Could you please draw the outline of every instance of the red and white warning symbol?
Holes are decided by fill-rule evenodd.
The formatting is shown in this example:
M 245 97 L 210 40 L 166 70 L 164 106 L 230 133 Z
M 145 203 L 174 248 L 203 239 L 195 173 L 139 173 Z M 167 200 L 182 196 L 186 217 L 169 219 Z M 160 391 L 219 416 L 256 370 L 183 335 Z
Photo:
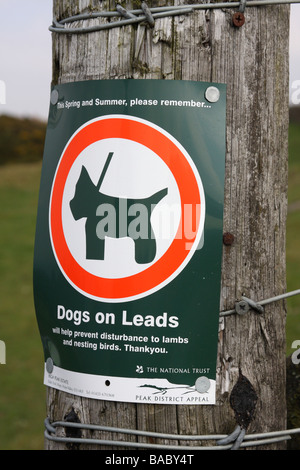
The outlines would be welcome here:
M 182 271 L 198 248 L 204 230 L 205 210 L 205 201 L 202 182 L 194 162 L 178 141 L 163 129 L 147 121 L 132 116 L 108 115 L 91 120 L 77 130 L 67 144 L 60 158 L 52 186 L 49 215 L 50 234 L 53 251 L 59 267 L 67 281 L 76 289 L 89 298 L 110 302 L 118 302 L 142 298 L 164 287 Z

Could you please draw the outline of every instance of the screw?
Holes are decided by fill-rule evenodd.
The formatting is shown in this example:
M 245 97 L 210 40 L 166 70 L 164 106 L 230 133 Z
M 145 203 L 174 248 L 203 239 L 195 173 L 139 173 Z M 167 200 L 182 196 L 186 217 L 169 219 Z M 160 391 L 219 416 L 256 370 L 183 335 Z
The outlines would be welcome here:
M 238 315 L 243 315 L 248 312 L 250 308 L 248 303 L 245 301 L 235 302 L 235 310 Z
M 239 27 L 241 27 L 245 22 L 245 17 L 243 13 L 241 12 L 235 12 L 233 15 L 232 19 L 234 26 Z
M 53 89 L 51 93 L 51 95 L 50 100 L 52 105 L 56 105 L 58 101 L 59 95 L 58 91 L 55 89 Z
M 54 364 L 52 358 L 48 357 L 50 358 L 47 358 L 46 365 L 46 369 L 49 374 L 51 374 L 53 372 Z
M 223 243 L 227 246 L 231 246 L 233 244 L 234 240 L 234 235 L 228 232 L 227 232 L 223 234 Z
M 205 92 L 205 97 L 207 100 L 208 101 L 214 103 L 218 101 L 220 97 L 220 93 L 219 89 L 213 86 L 211 86 L 207 88 Z
M 203 376 L 199 377 L 198 377 L 195 383 L 196 392 L 197 390 L 199 393 L 203 393 L 207 392 L 210 388 L 210 381 L 207 377 Z

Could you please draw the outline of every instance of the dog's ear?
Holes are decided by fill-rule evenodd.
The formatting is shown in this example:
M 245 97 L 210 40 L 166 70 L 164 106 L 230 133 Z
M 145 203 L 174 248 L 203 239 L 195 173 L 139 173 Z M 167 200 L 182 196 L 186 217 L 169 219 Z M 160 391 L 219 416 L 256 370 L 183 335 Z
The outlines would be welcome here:
M 83 165 L 76 186 L 74 198 L 70 202 L 70 208 L 75 221 L 83 217 L 87 217 L 91 215 L 95 215 L 95 210 L 99 203 L 99 193 L 96 187 L 92 181 L 85 167 Z

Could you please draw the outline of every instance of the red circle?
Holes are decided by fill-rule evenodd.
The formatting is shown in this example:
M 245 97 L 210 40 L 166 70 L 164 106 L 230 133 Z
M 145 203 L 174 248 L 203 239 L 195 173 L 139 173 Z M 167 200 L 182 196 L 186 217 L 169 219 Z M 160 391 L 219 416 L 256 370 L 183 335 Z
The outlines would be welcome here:
M 54 251 L 60 266 L 65 276 L 81 291 L 92 297 L 109 300 L 126 299 L 146 293 L 163 283 L 182 265 L 189 253 L 187 246 L 192 246 L 196 238 L 201 217 L 198 217 L 197 227 L 192 238 L 187 238 L 182 227 L 182 216 L 185 204 L 196 205 L 200 208 L 201 201 L 199 188 L 193 170 L 181 150 L 165 135 L 155 128 L 143 122 L 124 117 L 107 117 L 92 121 L 77 131 L 67 145 L 60 160 L 53 183 L 50 207 L 50 232 Z M 97 141 L 110 138 L 120 138 L 132 140 L 149 148 L 163 160 L 173 174 L 179 189 L 181 200 L 181 219 L 177 235 L 168 249 L 161 258 L 143 271 L 125 278 L 110 279 L 96 276 L 83 269 L 74 258 L 69 249 L 64 236 L 62 216 L 62 204 L 65 184 L 71 167 L 78 156 L 85 148 Z

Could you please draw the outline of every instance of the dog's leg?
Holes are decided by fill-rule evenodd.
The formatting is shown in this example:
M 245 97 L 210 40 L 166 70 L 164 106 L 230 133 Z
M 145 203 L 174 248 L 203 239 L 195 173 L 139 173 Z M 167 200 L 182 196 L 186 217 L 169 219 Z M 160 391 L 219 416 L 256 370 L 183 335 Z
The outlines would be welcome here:
M 134 240 L 135 246 L 135 259 L 136 263 L 141 264 L 151 263 L 154 259 L 156 254 L 156 242 L 155 238 L 151 238 L 147 239 L 138 238 Z
M 105 250 L 105 238 L 100 239 L 97 235 L 96 230 L 97 223 L 98 219 L 97 218 L 90 217 L 86 222 L 85 231 L 86 229 L 86 259 L 104 260 Z

